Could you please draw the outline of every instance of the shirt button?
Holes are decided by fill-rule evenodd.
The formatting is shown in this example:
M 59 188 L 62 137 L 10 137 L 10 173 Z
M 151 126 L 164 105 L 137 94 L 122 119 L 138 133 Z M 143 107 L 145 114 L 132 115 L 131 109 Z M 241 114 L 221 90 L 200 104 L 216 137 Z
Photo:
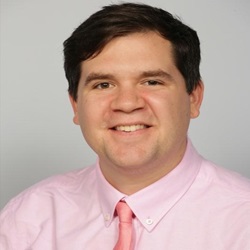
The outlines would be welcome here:
M 152 225 L 153 224 L 153 220 L 149 218 L 147 219 L 146 220 L 146 224 L 148 225 Z
M 110 215 L 109 214 L 105 214 L 105 215 L 104 217 L 105 221 L 109 221 L 110 219 Z

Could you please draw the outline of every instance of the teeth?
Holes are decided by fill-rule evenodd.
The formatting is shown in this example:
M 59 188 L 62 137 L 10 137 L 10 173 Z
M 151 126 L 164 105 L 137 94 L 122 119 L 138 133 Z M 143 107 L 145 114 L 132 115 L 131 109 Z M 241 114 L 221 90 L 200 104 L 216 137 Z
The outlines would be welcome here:
M 124 126 L 118 126 L 114 128 L 119 131 L 132 132 L 142 129 L 146 128 L 146 126 L 144 125 L 133 125 L 127 126 L 128 125 Z

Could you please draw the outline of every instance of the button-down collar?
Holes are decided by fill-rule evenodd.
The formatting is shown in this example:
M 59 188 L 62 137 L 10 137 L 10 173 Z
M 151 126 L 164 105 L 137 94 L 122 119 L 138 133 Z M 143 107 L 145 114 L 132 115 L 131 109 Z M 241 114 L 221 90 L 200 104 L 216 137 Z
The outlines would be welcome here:
M 101 208 L 106 226 L 108 227 L 111 223 L 113 219 L 116 205 L 119 201 L 125 197 L 125 195 L 120 192 L 107 182 L 107 181 L 104 177 L 100 169 L 100 166 L 97 164 L 96 172 L 97 176 L 98 192 Z
M 112 221 L 116 204 L 120 200 L 124 198 L 134 213 L 137 218 L 148 231 L 152 231 L 159 222 L 186 193 L 192 184 L 199 171 L 201 163 L 201 158 L 197 153 L 189 140 L 188 139 L 187 149 L 181 162 L 168 174 L 156 182 L 128 197 L 117 190 L 106 181 L 98 165 L 97 170 L 98 191 L 106 227 L 109 226 Z

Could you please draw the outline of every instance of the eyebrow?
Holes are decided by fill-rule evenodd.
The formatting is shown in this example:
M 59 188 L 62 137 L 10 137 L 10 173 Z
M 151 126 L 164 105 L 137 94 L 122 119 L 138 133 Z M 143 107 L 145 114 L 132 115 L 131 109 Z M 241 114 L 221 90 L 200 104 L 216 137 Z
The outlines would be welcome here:
M 173 78 L 170 74 L 163 70 L 159 69 L 160 70 L 150 70 L 141 72 L 138 76 L 138 78 L 156 77 L 159 77 L 164 78 L 168 80 L 173 80 Z M 89 84 L 90 82 L 98 80 L 111 80 L 115 79 L 115 76 L 111 74 L 109 74 L 93 72 L 88 75 L 84 83 L 85 83 L 85 86 Z
M 140 77 L 159 77 L 164 78 L 168 80 L 172 80 L 173 78 L 169 73 L 163 70 L 159 69 L 160 70 L 155 70 L 142 72 Z
M 111 74 L 95 73 L 90 73 L 87 77 L 85 81 L 85 85 L 88 85 L 91 81 L 102 80 L 114 79 L 114 76 Z

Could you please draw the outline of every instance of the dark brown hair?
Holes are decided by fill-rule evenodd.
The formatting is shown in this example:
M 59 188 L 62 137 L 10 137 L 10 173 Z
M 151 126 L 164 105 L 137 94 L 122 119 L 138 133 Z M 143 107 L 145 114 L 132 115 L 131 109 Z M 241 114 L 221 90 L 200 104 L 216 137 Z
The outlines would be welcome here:
M 200 82 L 200 74 L 199 70 L 200 60 L 200 46 L 199 39 L 195 31 L 183 23 L 171 14 L 159 8 L 152 7 L 144 4 L 125 3 L 123 4 L 115 4 L 103 7 L 100 11 L 96 12 L 80 25 L 64 43 L 64 66 L 65 72 L 69 85 L 68 90 L 70 95 L 77 101 L 77 93 L 78 85 L 81 73 L 81 63 L 86 60 L 94 56 L 98 55 L 107 44 L 114 38 L 128 35 L 132 33 L 153 31 L 158 33 L 165 39 L 170 41 L 173 47 L 173 53 L 176 66 L 185 79 L 187 92 L 190 94 Z

